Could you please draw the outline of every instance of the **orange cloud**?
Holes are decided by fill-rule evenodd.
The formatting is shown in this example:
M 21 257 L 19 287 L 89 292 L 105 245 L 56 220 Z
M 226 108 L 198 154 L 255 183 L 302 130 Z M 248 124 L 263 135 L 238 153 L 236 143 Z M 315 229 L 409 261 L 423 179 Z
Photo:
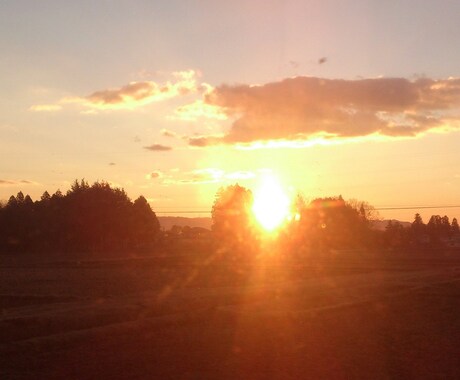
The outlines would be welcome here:
M 122 87 L 118 89 L 99 91 L 92 94 L 86 98 L 88 105 L 97 108 L 108 109 L 127 108 L 132 108 L 154 102 L 160 101 L 187 94 L 197 90 L 196 73 L 192 70 L 185 72 L 175 72 L 176 82 L 167 82 L 161 85 L 152 81 L 140 82 L 134 82 Z
M 159 144 L 153 144 L 149 146 L 145 146 L 144 149 L 152 151 L 168 151 L 172 150 L 172 147 Z
M 171 118 L 174 119 L 188 121 L 195 121 L 201 118 L 213 119 L 220 120 L 226 120 L 227 118 L 224 110 L 220 107 L 212 105 L 201 100 L 197 100 L 193 103 L 178 107 L 175 111 L 175 115 Z
M 61 103 L 76 103 L 92 109 L 103 110 L 121 110 L 119 109 L 131 110 L 150 103 L 158 102 L 200 91 L 203 91 L 202 85 L 197 82 L 198 73 L 193 70 L 173 72 L 174 80 L 163 83 L 159 83 L 152 81 L 132 82 L 119 88 L 101 90 L 93 93 L 85 97 L 70 97 L 61 100 Z
M 157 170 L 150 173 L 145 176 L 146 179 L 151 179 L 151 180 L 155 179 L 159 179 L 159 178 L 163 177 L 163 173 L 161 171 Z
M 219 86 L 205 96 L 206 103 L 221 108 L 229 118 L 234 120 L 229 131 L 222 136 L 202 136 L 189 138 L 189 144 L 193 146 L 205 146 L 219 144 L 246 144 L 263 141 L 305 141 L 313 139 L 319 141 L 351 139 L 374 137 L 414 137 L 427 132 L 454 129 L 458 128 L 460 104 L 460 78 L 454 78 L 438 80 L 424 78 L 413 81 L 402 78 L 380 78 L 355 80 L 325 79 L 313 77 L 297 77 L 258 86 L 242 85 L 229 86 L 225 85 Z M 452 116 L 456 111 L 458 116 Z

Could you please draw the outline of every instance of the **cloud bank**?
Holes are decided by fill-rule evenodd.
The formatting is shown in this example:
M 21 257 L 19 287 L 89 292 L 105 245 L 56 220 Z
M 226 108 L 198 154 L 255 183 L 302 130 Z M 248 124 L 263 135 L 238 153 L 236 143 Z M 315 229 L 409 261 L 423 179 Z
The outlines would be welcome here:
M 325 79 L 314 77 L 296 77 L 257 86 L 245 85 L 224 85 L 217 87 L 205 96 L 205 103 L 215 107 L 220 107 L 227 117 L 234 120 L 228 132 L 221 136 L 202 136 L 189 138 L 189 145 L 200 147 L 219 144 L 245 144 L 263 141 L 286 140 L 296 141 L 317 139 L 330 140 L 375 136 L 392 137 L 414 137 L 430 131 L 446 131 L 460 128 L 460 78 L 438 79 L 421 78 L 413 81 L 403 78 L 380 78 L 353 80 Z

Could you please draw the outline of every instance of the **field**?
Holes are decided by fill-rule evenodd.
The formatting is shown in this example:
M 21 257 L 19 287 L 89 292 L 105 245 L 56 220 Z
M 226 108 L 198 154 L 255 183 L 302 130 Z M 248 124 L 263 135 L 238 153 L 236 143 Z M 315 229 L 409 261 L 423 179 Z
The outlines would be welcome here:
M 377 254 L 353 252 L 336 253 L 320 259 L 310 258 L 301 264 L 286 264 L 271 256 L 246 265 L 228 264 L 211 260 L 207 256 L 176 252 L 165 255 L 93 260 L 75 257 L 0 256 L 0 379 L 422 379 L 460 379 L 460 254 L 417 257 L 402 254 L 382 257 Z

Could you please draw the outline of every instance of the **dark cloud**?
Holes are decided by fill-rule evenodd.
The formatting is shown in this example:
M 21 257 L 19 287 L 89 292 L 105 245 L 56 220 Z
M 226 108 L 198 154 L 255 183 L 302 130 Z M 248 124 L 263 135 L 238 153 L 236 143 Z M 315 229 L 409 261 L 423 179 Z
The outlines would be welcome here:
M 149 146 L 146 146 L 143 148 L 151 151 L 168 151 L 172 150 L 172 147 L 159 144 L 153 144 Z
M 313 77 L 296 77 L 259 86 L 241 85 L 230 86 L 222 85 L 205 97 L 206 103 L 223 108 L 227 116 L 235 119 L 229 131 L 222 137 L 211 136 L 189 137 L 189 145 L 201 147 L 218 144 L 246 143 L 268 140 L 307 140 L 314 137 L 333 138 L 363 137 L 373 135 L 396 137 L 416 136 L 422 133 L 441 128 L 458 128 L 460 118 L 451 118 L 452 111 L 458 111 L 460 107 L 460 79 L 452 79 L 438 80 L 423 78 L 412 81 L 404 78 L 380 78 L 355 80 L 325 79 Z

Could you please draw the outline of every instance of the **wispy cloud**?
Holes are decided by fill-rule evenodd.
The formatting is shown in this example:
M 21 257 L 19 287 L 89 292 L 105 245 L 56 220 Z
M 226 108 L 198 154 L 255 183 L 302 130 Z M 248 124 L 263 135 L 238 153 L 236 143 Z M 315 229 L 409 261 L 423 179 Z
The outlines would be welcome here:
M 152 151 L 168 151 L 172 150 L 172 147 L 159 144 L 153 144 L 149 146 L 145 146 L 144 149 Z
M 174 138 L 178 137 L 176 132 L 165 129 L 162 129 L 161 131 L 161 135 L 165 137 Z
M 188 121 L 195 121 L 201 118 L 213 119 L 218 120 L 226 120 L 227 116 L 222 108 L 208 103 L 202 100 L 196 100 L 195 102 L 179 107 L 175 110 L 174 115 L 170 118 L 172 119 Z
M 198 74 L 193 70 L 172 73 L 175 79 L 161 84 L 153 81 L 133 82 L 119 88 L 97 91 L 82 99 L 82 103 L 86 106 L 98 109 L 133 109 L 150 103 L 157 102 L 188 94 L 197 91 L 198 87 L 196 75 Z
M 224 182 L 229 181 L 229 182 L 237 180 L 247 180 L 255 177 L 254 173 L 247 171 L 226 172 L 226 171 L 216 168 L 205 168 L 184 172 L 175 172 L 174 175 L 165 176 L 163 183 L 168 184 L 207 184 Z
M 369 137 L 398 138 L 416 137 L 428 132 L 447 131 L 460 128 L 460 78 L 453 78 L 436 80 L 425 78 L 412 81 L 404 78 L 380 78 L 353 80 L 325 79 L 314 77 L 297 77 L 257 86 L 245 85 L 223 85 L 216 88 L 205 97 L 206 103 L 224 110 L 226 116 L 233 119 L 230 130 L 222 136 L 201 136 L 189 138 L 189 145 L 200 147 L 219 144 L 250 144 L 263 141 L 342 141 Z
M 223 170 L 212 168 L 206 168 L 202 169 L 199 169 L 187 172 L 182 172 L 173 177 L 170 177 L 164 180 L 164 183 L 169 184 L 199 184 L 214 183 L 219 182 L 223 179 L 224 172 Z
M 56 112 L 61 110 L 62 108 L 62 106 L 58 104 L 42 104 L 38 105 L 32 105 L 29 109 L 30 111 L 37 112 Z
M 36 185 L 37 183 L 32 181 L 26 180 L 16 180 L 4 179 L 0 179 L 0 185 L 22 185 L 20 184 L 27 185 Z
M 8 180 L 0 179 L 0 185 L 14 185 L 18 183 L 16 181 Z
M 120 87 L 98 90 L 86 96 L 68 96 L 60 100 L 55 104 L 34 105 L 30 107 L 30 110 L 40 112 L 49 111 L 57 111 L 68 105 L 79 105 L 86 109 L 83 113 L 89 114 L 104 110 L 133 110 L 151 103 L 159 102 L 197 92 L 202 93 L 208 91 L 209 85 L 198 82 L 198 73 L 194 70 L 185 70 L 171 73 L 171 79 L 162 83 L 150 80 L 131 82 Z

